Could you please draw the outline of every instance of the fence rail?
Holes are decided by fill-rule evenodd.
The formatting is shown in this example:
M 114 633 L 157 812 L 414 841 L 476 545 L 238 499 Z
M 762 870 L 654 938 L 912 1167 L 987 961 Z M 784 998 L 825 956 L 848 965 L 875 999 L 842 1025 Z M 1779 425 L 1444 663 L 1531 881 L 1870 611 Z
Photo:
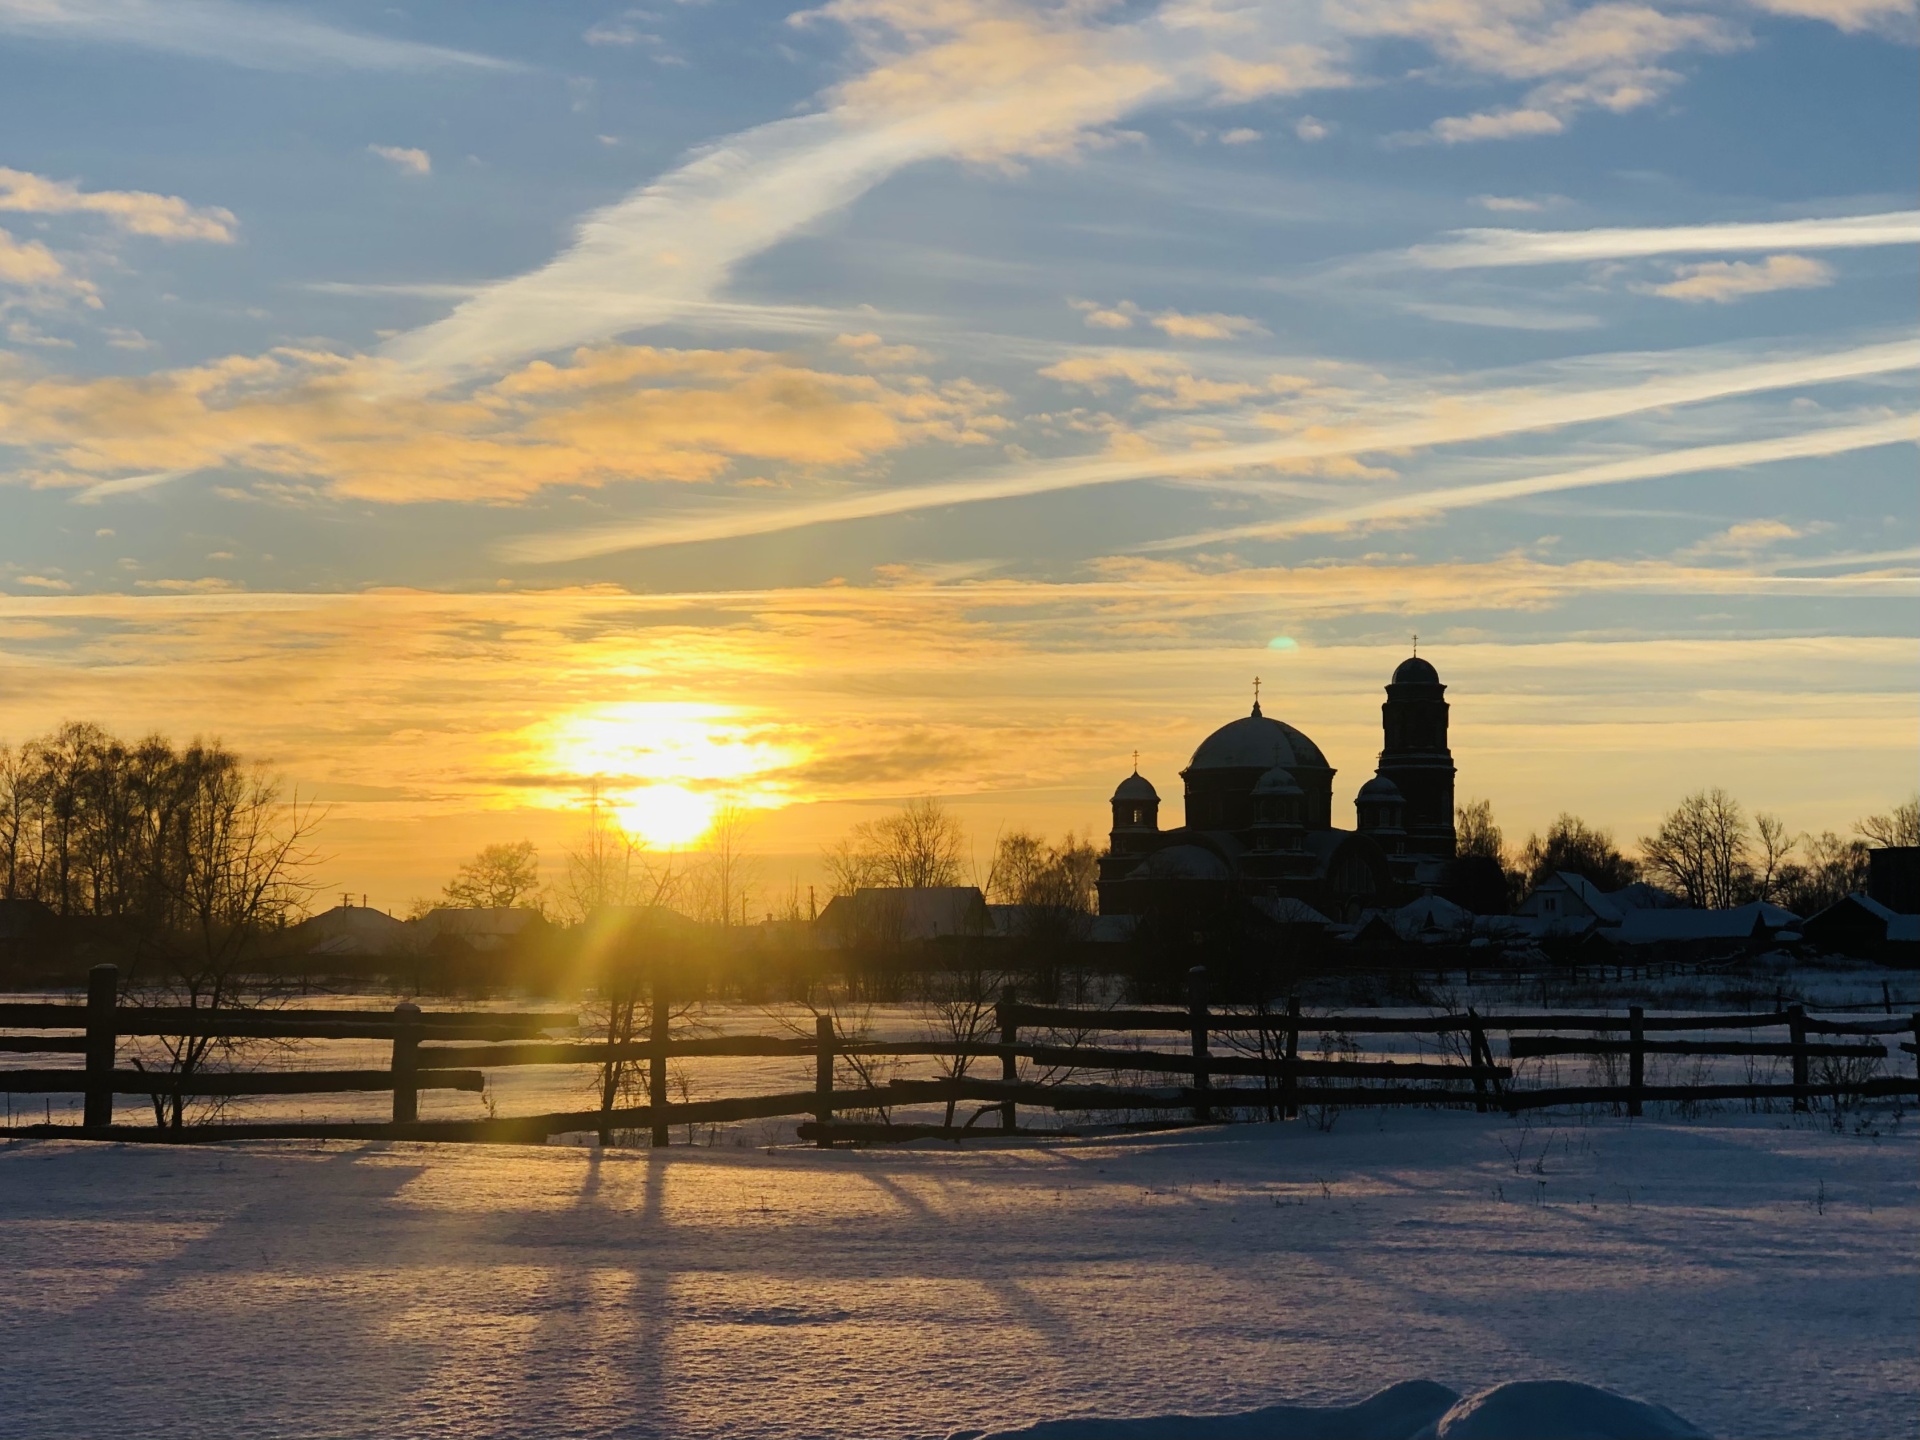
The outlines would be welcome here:
M 572 1012 L 425 1012 L 408 1002 L 387 1011 L 326 1010 L 266 1013 L 123 1004 L 114 966 L 93 970 L 86 1004 L 0 1003 L 0 1028 L 83 1033 L 0 1036 L 0 1054 L 82 1054 L 78 1068 L 0 1068 L 0 1091 L 84 1094 L 82 1137 L 112 1139 L 371 1138 L 529 1142 L 567 1133 L 645 1129 L 663 1146 L 674 1126 L 805 1115 L 801 1137 L 828 1146 L 837 1140 L 1020 1133 L 1020 1106 L 1065 1113 L 1181 1113 L 1187 1118 L 1135 1124 L 1205 1123 L 1249 1111 L 1290 1118 L 1304 1107 L 1473 1106 L 1480 1112 L 1610 1103 L 1638 1116 L 1646 1103 L 1783 1100 L 1804 1111 L 1815 1101 L 1920 1096 L 1920 1080 L 1870 1072 L 1873 1062 L 1917 1052 L 1920 1016 L 1843 1021 L 1811 1019 L 1798 1007 L 1741 1015 L 1560 1014 L 1304 1015 L 1294 1001 L 1284 1010 L 1213 1009 L 1197 966 L 1186 1008 L 1104 1010 L 1019 1003 L 1009 992 L 993 1010 L 993 1039 L 874 1041 L 841 1035 L 830 1016 L 817 1016 L 813 1034 L 672 1037 L 665 992 L 655 988 L 647 1040 L 554 1039 L 553 1031 L 579 1029 Z M 484 1092 L 486 1069 L 524 1065 L 614 1066 L 646 1065 L 647 1105 L 622 1105 L 609 1082 L 599 1108 L 520 1117 L 421 1121 L 420 1091 Z M 390 1039 L 392 1061 L 386 1070 L 162 1070 L 115 1068 L 121 1037 Z M 391 1119 L 384 1122 L 230 1122 L 152 1127 L 114 1123 L 114 1097 L 227 1097 L 390 1091 Z M 777 1094 L 670 1103 L 669 1057 L 810 1057 L 816 1061 L 813 1088 Z M 1791 1082 L 1648 1084 L 1647 1056 L 1772 1058 L 1790 1061 Z M 1444 1038 L 1458 1058 L 1391 1060 L 1301 1056 L 1302 1035 L 1424 1035 Z M 1514 1065 L 1497 1063 L 1489 1035 L 1504 1033 L 1511 1061 L 1580 1056 L 1629 1061 L 1625 1083 L 1516 1086 Z M 835 1072 L 870 1056 L 946 1060 L 951 1074 L 935 1079 L 900 1079 L 840 1089 Z M 891 1124 L 895 1107 L 964 1104 L 982 1107 L 962 1124 Z M 1649 1035 L 1785 1028 L 1787 1040 L 1652 1039 Z M 1134 1034 L 1185 1036 L 1185 1049 L 1131 1048 L 1095 1037 Z M 73 1126 L 18 1125 L 9 1134 L 73 1134 Z M 965 1073 L 974 1060 L 999 1062 L 999 1078 Z M 1856 1070 L 1812 1069 L 1814 1062 L 1870 1062 Z M 1182 1084 L 1149 1084 L 1154 1075 L 1178 1076 Z M 1046 1075 L 1021 1077 L 1023 1060 Z M 1215 1038 L 1238 1048 L 1217 1053 Z

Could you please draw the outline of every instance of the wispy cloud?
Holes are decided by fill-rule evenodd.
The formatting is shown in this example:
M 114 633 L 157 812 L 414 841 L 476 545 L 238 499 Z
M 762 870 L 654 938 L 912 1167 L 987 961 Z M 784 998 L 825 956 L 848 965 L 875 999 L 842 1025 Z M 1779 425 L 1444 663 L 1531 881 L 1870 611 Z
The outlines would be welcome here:
M 1727 303 L 1753 295 L 1792 289 L 1820 288 L 1832 284 L 1832 268 L 1808 257 L 1789 254 L 1770 256 L 1760 262 L 1710 262 L 1676 267 L 1674 281 L 1646 287 L 1648 293 L 1689 302 Z
M 1338 530 L 1372 522 L 1437 514 L 1556 492 L 1819 457 L 1920 440 L 1920 416 L 1908 415 L 1847 426 L 1837 426 L 1761 440 L 1672 450 L 1508 480 L 1399 493 L 1284 520 L 1229 527 L 1168 539 L 1141 548 L 1147 551 L 1168 551 L 1249 539 L 1276 539 L 1300 534 Z
M 370 144 L 367 148 L 369 152 L 386 161 L 402 174 L 419 177 L 431 174 L 432 164 L 430 155 L 424 149 L 376 144 Z
M 763 125 L 722 140 L 630 197 L 585 218 L 568 250 L 540 269 L 491 287 L 461 304 L 450 317 L 393 341 L 387 353 L 403 366 L 426 372 L 468 371 L 615 335 L 671 318 L 719 297 L 737 265 L 856 200 L 906 166 L 940 158 L 999 165 L 1075 154 L 1104 127 L 1145 105 L 1184 96 L 1252 97 L 1342 82 L 1324 50 L 1302 40 L 1309 21 L 1218 13 L 1172 6 L 1130 24 L 1093 24 L 1077 6 L 1044 13 L 986 3 L 925 7 L 870 0 L 838 0 L 807 16 L 848 24 L 871 60 L 871 66 L 828 94 L 820 111 Z
M 974 384 L 943 385 L 889 368 L 885 375 L 814 369 L 769 352 L 610 347 L 578 353 L 563 365 L 535 362 L 464 394 L 383 393 L 383 367 L 363 358 L 289 350 L 132 377 L 42 376 L 0 369 L 0 441 L 41 459 L 33 484 L 77 488 L 81 500 L 96 502 L 152 488 L 196 470 L 232 467 L 345 495 L 401 503 L 424 500 L 491 502 L 520 499 L 551 486 L 592 487 L 627 478 L 669 483 L 725 478 L 737 463 L 784 467 L 858 466 L 885 452 L 920 441 L 983 444 L 998 427 L 998 393 Z
M 195 240 L 227 243 L 234 240 L 236 221 L 231 211 L 216 206 L 196 206 L 182 198 L 141 191 L 84 191 L 73 181 L 59 181 L 22 171 L 0 167 L 0 210 L 34 214 L 88 214 L 100 216 L 124 233 L 169 240 Z
M 1920 244 L 1920 210 L 1859 216 L 1765 222 L 1552 231 L 1473 229 L 1458 231 L 1450 243 L 1416 246 L 1394 257 L 1379 257 L 1382 262 L 1398 261 L 1436 270 L 1560 264 L 1702 252 L 1807 250 Z
M 583 530 L 522 537 L 500 547 L 504 558 L 544 564 L 631 550 L 782 532 L 812 526 L 1147 479 L 1170 478 L 1360 454 L 1426 448 L 1624 417 L 1651 410 L 1782 388 L 1856 380 L 1920 367 L 1920 341 L 1901 341 L 1696 371 L 1680 370 L 1635 384 L 1585 389 L 1504 391 L 1440 400 L 1412 419 L 1360 419 L 1289 436 L 1200 450 L 1077 460 L 906 488 L 879 489 L 793 505 L 745 507 Z
M 377 70 L 416 70 L 461 67 L 497 70 L 522 68 L 510 62 L 466 51 L 343 29 L 305 17 L 281 5 L 244 4 L 234 0 L 0 0 L 0 32 L 43 38 L 136 47 L 219 60 L 253 69 L 304 70 L 338 67 Z

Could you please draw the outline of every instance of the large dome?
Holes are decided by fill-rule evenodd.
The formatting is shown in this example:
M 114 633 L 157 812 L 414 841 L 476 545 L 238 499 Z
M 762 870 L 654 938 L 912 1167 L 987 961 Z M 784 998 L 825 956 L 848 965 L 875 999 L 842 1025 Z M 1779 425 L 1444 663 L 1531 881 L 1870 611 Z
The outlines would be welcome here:
M 1436 670 L 1429 662 L 1417 656 L 1413 656 L 1402 662 L 1393 673 L 1392 683 L 1413 683 L 1436 684 L 1440 681 Z
M 1192 755 L 1190 770 L 1257 769 L 1263 771 L 1279 765 L 1289 770 L 1328 768 L 1323 754 L 1309 738 L 1291 726 L 1261 714 L 1257 706 L 1252 714 L 1220 728 L 1203 741 Z

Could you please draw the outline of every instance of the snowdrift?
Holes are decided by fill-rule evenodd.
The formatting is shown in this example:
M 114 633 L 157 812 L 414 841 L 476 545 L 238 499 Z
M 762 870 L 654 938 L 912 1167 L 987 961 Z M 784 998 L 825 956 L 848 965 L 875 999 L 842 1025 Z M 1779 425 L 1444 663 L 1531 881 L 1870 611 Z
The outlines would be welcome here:
M 955 1432 L 947 1440 L 1706 1440 L 1705 1434 L 1665 1407 L 1573 1381 L 1508 1382 L 1467 1398 L 1435 1382 L 1423 1380 L 1398 1383 L 1353 1406 L 1335 1407 L 1277 1405 L 1235 1415 L 1128 1418 L 1081 1418 L 1043 1422 L 1015 1430 Z

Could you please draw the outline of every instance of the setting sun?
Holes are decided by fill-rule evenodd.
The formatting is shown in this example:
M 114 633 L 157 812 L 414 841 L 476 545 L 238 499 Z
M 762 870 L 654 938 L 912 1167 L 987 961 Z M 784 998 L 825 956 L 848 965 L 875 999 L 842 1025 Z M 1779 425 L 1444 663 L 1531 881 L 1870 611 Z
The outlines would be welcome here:
M 555 726 L 545 744 L 552 762 L 584 787 L 595 782 L 624 830 L 656 848 L 677 848 L 695 843 L 707 831 L 722 804 L 729 800 L 756 808 L 775 808 L 787 802 L 779 775 L 803 753 L 794 745 L 768 739 L 760 728 L 734 709 L 686 702 L 631 702 L 602 706 L 570 716 Z

